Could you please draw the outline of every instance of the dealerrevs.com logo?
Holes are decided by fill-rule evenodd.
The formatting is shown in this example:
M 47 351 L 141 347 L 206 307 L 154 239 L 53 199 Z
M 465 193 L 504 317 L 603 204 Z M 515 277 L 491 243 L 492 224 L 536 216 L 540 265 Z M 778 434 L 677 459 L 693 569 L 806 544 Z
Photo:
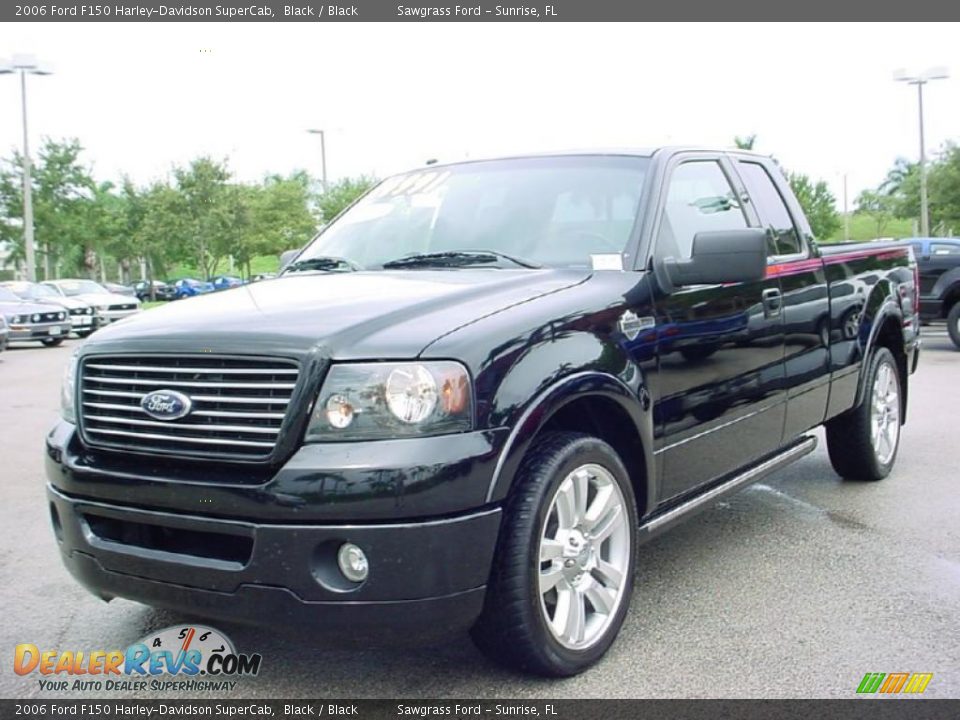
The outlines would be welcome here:
M 39 674 L 38 682 L 42 691 L 189 691 L 220 692 L 234 690 L 238 678 L 258 675 L 262 660 L 262 655 L 237 653 L 231 640 L 220 631 L 206 626 L 190 625 L 170 627 L 141 639 L 124 650 L 43 650 L 30 643 L 17 644 L 14 655 L 14 672 L 22 676 Z

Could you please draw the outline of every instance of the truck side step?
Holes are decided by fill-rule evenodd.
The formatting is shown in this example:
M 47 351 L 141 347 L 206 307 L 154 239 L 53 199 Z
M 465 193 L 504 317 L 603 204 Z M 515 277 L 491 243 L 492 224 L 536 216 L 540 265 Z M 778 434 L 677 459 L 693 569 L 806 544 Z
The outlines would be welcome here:
M 812 452 L 817 447 L 817 438 L 806 435 L 775 455 L 722 482 L 706 491 L 648 519 L 640 525 L 639 542 L 646 542 L 672 527 L 691 515 L 704 509 L 711 503 L 748 485 L 758 481 Z

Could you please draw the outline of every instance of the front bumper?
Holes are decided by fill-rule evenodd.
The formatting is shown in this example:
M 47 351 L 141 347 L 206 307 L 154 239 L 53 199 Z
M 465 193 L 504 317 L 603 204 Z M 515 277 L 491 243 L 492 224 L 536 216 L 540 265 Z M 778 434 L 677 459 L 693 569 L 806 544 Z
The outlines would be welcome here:
M 71 325 L 73 331 L 95 330 L 98 325 L 97 320 L 97 316 L 93 314 L 81 314 L 75 315 L 71 314 L 69 318 Z
M 22 341 L 52 339 L 66 337 L 71 331 L 72 327 L 69 320 L 65 320 L 51 323 L 35 323 L 20 325 L 9 325 L 9 341 Z
M 261 482 L 250 482 L 235 469 L 218 470 L 208 463 L 196 476 L 184 465 L 93 450 L 82 445 L 74 425 L 61 421 L 47 437 L 46 467 L 52 520 L 64 564 L 80 583 L 102 598 L 122 597 L 214 618 L 270 625 L 305 625 L 322 629 L 376 627 L 379 633 L 437 630 L 441 635 L 468 626 L 479 614 L 498 536 L 501 510 L 484 502 L 505 434 L 498 431 L 396 441 L 305 446 Z M 357 587 L 345 581 L 336 565 L 336 551 L 344 541 L 358 544 L 368 556 L 370 576 Z
M 121 597 L 206 617 L 256 624 L 356 631 L 373 628 L 386 634 L 410 632 L 411 628 L 448 633 L 467 628 L 480 613 L 499 526 L 499 508 L 458 517 L 414 523 L 349 525 L 280 525 L 240 522 L 136 509 L 72 498 L 48 486 L 51 517 L 63 562 L 71 574 L 92 593 L 106 600 Z M 351 587 L 336 568 L 336 550 L 346 541 L 361 546 L 369 558 L 370 574 L 365 582 Z
M 141 309 L 137 308 L 130 310 L 115 310 L 99 309 L 96 314 L 99 326 L 104 326 L 138 313 Z

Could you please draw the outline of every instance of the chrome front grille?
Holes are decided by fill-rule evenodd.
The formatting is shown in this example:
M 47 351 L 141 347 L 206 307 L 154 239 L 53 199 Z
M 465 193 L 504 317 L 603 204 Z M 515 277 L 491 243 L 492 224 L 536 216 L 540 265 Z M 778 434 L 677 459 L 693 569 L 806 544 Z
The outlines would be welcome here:
M 273 452 L 298 377 L 299 367 L 293 360 L 254 357 L 195 355 L 89 356 L 82 361 L 79 389 L 81 407 L 80 426 L 85 441 L 92 446 L 164 453 L 174 455 L 264 460 Z M 186 416 L 175 420 L 155 419 L 141 407 L 141 400 L 149 393 L 161 390 L 177 391 L 189 396 L 193 407 Z

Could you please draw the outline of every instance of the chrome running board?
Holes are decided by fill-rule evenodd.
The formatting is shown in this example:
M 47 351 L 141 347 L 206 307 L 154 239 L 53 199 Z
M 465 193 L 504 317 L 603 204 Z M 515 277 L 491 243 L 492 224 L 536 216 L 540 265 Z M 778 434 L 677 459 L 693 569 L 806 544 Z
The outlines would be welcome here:
M 667 530 L 697 511 L 705 509 L 708 504 L 747 485 L 760 480 L 812 452 L 817 447 L 817 438 L 807 435 L 776 455 L 756 465 L 710 489 L 662 513 L 652 517 L 640 525 L 640 541 L 644 542 Z

